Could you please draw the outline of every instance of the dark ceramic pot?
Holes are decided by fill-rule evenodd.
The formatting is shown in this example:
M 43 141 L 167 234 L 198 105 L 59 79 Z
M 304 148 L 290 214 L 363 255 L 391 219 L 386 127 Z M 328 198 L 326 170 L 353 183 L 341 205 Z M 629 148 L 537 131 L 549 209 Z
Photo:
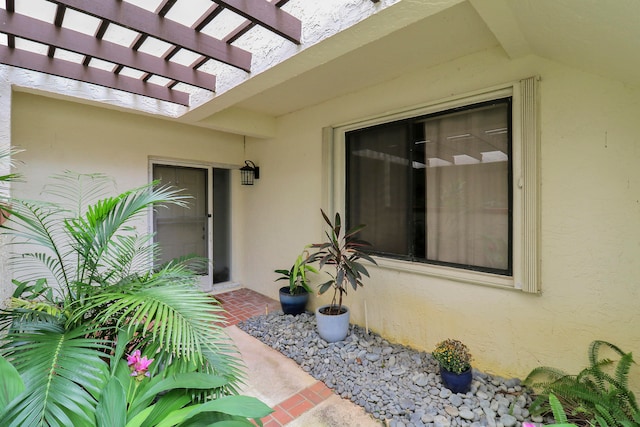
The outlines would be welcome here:
M 303 292 L 296 294 L 291 294 L 288 286 L 282 287 L 279 291 L 279 295 L 282 311 L 286 314 L 297 315 L 302 313 L 305 311 L 307 303 L 309 299 L 309 293 L 303 290 Z
M 472 373 L 472 369 L 468 369 L 468 370 L 459 374 L 448 371 L 441 367 L 440 372 L 443 384 L 450 390 L 454 393 L 466 393 L 469 391 L 470 387 L 473 377 Z

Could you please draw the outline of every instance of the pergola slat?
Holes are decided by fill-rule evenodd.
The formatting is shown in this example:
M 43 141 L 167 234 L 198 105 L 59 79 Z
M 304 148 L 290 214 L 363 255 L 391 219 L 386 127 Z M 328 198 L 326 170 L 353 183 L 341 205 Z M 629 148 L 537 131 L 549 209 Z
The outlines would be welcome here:
M 156 12 L 159 16 L 164 17 L 175 4 L 177 0 L 163 0 L 163 1 L 159 6 Z
M 273 4 L 265 1 L 227 0 L 212 0 L 249 20 L 260 25 L 281 36 L 297 44 L 300 44 L 301 32 L 301 22 L 296 18 L 277 7 Z
M 196 21 L 192 27 L 196 31 L 200 31 L 207 25 L 218 15 L 222 12 L 223 8 L 216 4 L 211 5 L 207 11 Z
M 225 42 L 232 43 L 238 39 L 243 35 L 253 28 L 256 24 L 249 21 L 245 21 L 247 22 L 239 26 L 225 37 L 224 40 Z
M 153 12 L 123 0 L 47 0 L 57 7 L 52 23 L 34 19 L 29 12 L 19 14 L 15 12 L 15 0 L 4 0 L 5 7 L 0 9 L 0 33 L 7 35 L 7 46 L 2 48 L 2 56 L 5 64 L 97 84 L 184 105 L 188 105 L 188 93 L 177 92 L 172 88 L 181 83 L 215 92 L 216 76 L 198 70 L 211 59 L 250 72 L 252 53 L 231 44 L 252 28 L 258 25 L 299 45 L 301 34 L 301 21 L 279 8 L 290 0 L 212 0 L 211 5 L 192 25 L 163 18 L 177 4 L 177 0 L 160 0 Z M 244 18 L 244 22 L 220 40 L 200 32 L 226 9 Z M 82 14 L 98 18 L 100 22 L 94 34 L 87 35 L 64 26 L 66 8 L 70 8 Z M 130 45 L 125 46 L 102 39 L 111 23 L 138 33 Z M 171 45 L 167 51 L 159 56 L 138 51 L 148 38 L 155 38 Z M 47 52 L 43 55 L 26 50 L 16 49 L 16 40 L 28 40 L 45 45 Z M 184 49 L 200 56 L 192 64 L 183 65 L 169 60 Z M 62 59 L 57 53 L 57 49 L 82 54 L 81 64 Z M 143 78 L 137 78 L 119 75 L 125 67 L 141 71 Z M 114 65 L 107 71 L 91 66 L 94 58 Z M 168 85 L 155 85 L 147 82 L 156 75 L 169 79 Z
M 189 94 L 164 87 L 144 82 L 140 80 L 89 67 L 59 59 L 54 59 L 27 51 L 14 49 L 0 45 L 0 63 L 76 80 L 124 91 L 186 106 L 189 106 Z
M 175 22 L 161 17 L 154 13 L 123 1 L 111 0 L 96 1 L 92 0 L 50 0 L 55 3 L 64 5 L 99 18 L 108 20 L 124 27 L 152 36 L 168 43 L 183 47 L 201 55 L 209 57 L 246 71 L 250 71 L 251 59 L 251 53 L 237 47 L 228 44 Z
M 14 13 L 9 13 L 4 10 L 0 9 L 0 23 L 3 24 L 0 31 L 19 37 L 65 49 L 70 51 L 148 72 L 183 82 L 212 91 L 215 90 L 215 76 L 195 70 L 191 68 L 147 54 L 135 51 L 127 47 L 95 38 L 75 31 L 63 28 L 57 28 L 45 22 Z

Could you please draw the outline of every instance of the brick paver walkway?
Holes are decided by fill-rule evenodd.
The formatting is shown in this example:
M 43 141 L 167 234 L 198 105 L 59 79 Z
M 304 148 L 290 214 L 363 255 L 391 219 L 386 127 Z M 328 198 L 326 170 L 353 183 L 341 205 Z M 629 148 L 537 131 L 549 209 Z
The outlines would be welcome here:
M 234 325 L 251 317 L 280 310 L 279 302 L 249 289 L 242 288 L 214 295 L 226 311 L 227 326 Z M 286 425 L 333 395 L 333 391 L 322 382 L 318 381 L 276 405 L 273 413 L 262 419 L 264 427 L 280 427 Z

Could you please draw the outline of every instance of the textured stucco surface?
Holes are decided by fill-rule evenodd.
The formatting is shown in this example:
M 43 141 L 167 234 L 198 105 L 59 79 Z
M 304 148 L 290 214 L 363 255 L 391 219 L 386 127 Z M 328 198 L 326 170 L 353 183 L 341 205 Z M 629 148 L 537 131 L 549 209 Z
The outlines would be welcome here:
M 441 338 L 456 337 L 470 345 L 478 368 L 504 375 L 525 376 L 533 367 L 544 364 L 576 371 L 586 365 L 587 345 L 594 339 L 608 340 L 628 351 L 638 351 L 640 340 L 636 325 L 640 324 L 640 314 L 637 309 L 640 244 L 640 201 L 640 170 L 635 166 L 640 160 L 638 110 L 640 90 L 531 55 L 511 62 L 499 48 L 468 56 L 437 67 L 416 70 L 390 82 L 279 118 L 277 138 L 250 146 L 255 158 L 268 170 L 286 164 L 277 174 L 266 173 L 247 203 L 245 236 L 252 236 L 244 257 L 247 285 L 275 298 L 277 291 L 272 270 L 287 265 L 304 245 L 321 239 L 322 144 L 320 128 L 350 122 L 483 89 L 537 74 L 541 76 L 541 233 L 542 295 L 533 295 L 514 290 L 503 290 L 375 267 L 365 287 L 349 294 L 347 302 L 353 310 L 352 320 L 363 325 L 365 300 L 369 327 L 392 339 L 429 351 Z M 327 297 L 315 298 L 314 306 L 328 302 Z

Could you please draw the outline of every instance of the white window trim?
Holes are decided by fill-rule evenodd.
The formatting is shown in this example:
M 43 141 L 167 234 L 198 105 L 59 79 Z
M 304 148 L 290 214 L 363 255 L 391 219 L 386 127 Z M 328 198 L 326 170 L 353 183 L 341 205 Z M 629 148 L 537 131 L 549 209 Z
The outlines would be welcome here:
M 346 183 L 345 132 L 375 125 L 428 114 L 477 103 L 512 96 L 512 113 L 513 214 L 513 276 L 506 276 L 382 257 L 376 257 L 379 267 L 461 282 L 523 291 L 529 293 L 540 293 L 539 230 L 539 130 L 538 77 L 531 77 L 519 81 L 394 112 L 379 116 L 337 125 L 323 129 L 323 166 L 324 176 L 322 193 L 324 209 L 328 212 L 345 212 L 345 187 Z

